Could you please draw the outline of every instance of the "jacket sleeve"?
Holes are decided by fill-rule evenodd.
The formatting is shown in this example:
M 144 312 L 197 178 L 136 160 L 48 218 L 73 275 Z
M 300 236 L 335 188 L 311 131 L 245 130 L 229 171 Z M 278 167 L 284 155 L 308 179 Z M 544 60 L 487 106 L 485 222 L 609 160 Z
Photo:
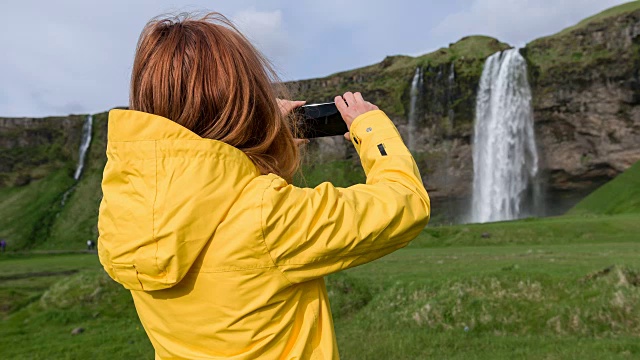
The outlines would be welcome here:
M 381 110 L 368 112 L 356 118 L 351 127 L 352 141 L 359 155 L 367 177 L 366 184 L 360 184 L 345 188 L 338 188 L 329 183 L 324 183 L 312 189 L 295 187 L 279 177 L 271 174 L 261 202 L 261 222 L 263 239 L 273 261 L 291 283 L 299 283 L 372 261 L 405 246 L 418 235 L 427 224 L 430 214 L 430 200 L 424 187 L 415 161 L 403 142 L 395 126 Z

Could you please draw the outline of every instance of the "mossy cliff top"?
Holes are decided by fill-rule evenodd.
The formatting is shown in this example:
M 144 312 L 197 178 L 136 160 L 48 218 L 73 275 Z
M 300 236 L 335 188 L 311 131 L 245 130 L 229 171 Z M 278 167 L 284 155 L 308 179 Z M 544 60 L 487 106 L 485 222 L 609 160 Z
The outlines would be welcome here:
M 634 1 L 607 10 L 586 19 L 576 25 L 563 30 L 556 34 L 534 40 L 526 46 L 525 53 L 530 65 L 533 80 L 545 83 L 584 73 L 586 69 L 601 68 L 606 66 L 607 77 L 614 78 L 627 75 L 630 67 L 636 65 L 633 58 L 637 58 L 640 45 L 640 1 Z M 620 64 L 612 67 L 611 64 Z
M 498 51 L 511 47 L 493 38 L 484 36 L 468 36 L 449 46 L 421 56 L 415 57 L 401 55 L 389 56 L 379 63 L 365 67 L 333 74 L 323 78 L 304 80 L 289 83 L 296 97 L 303 98 L 309 102 L 319 102 L 332 101 L 333 97 L 343 92 L 357 90 L 392 116 L 405 116 L 406 111 L 404 101 L 409 89 L 415 69 L 419 66 L 429 69 L 434 69 L 447 66 L 454 62 L 456 75 L 459 81 L 470 80 L 477 83 L 482 71 L 484 60 L 490 55 Z

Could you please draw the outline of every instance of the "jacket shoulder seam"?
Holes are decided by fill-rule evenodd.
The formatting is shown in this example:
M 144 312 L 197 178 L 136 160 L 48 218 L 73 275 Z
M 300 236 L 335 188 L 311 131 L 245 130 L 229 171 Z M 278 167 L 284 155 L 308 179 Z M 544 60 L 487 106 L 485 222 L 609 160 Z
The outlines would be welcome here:
M 228 268 L 212 269 L 206 269 L 202 270 L 202 269 L 190 270 L 186 273 L 193 274 L 206 274 L 221 273 L 238 272 L 258 270 L 271 269 L 276 269 L 277 267 L 273 265 L 266 265 L 262 266 L 246 267 Z
M 327 259 L 346 259 L 364 255 L 368 255 L 374 253 L 387 250 L 391 248 L 400 247 L 404 247 L 408 245 L 413 239 L 409 240 L 405 240 L 397 242 L 392 242 L 389 244 L 364 251 L 349 253 L 345 255 L 340 255 L 322 256 L 311 258 L 304 260 L 300 261 L 296 259 L 291 259 L 293 260 L 283 262 L 283 265 L 302 266 L 316 263 L 325 261 Z
M 276 269 L 281 273 L 283 277 L 289 284 L 293 286 L 293 284 L 289 278 L 285 274 L 283 270 L 278 266 L 273 257 L 266 241 L 265 231 L 264 226 L 263 207 L 265 195 L 267 191 L 272 185 L 277 178 L 274 178 L 269 182 L 268 186 L 264 188 L 260 200 L 260 233 L 262 238 L 262 242 L 271 261 Z
M 152 237 L 154 241 L 156 246 L 156 250 L 154 255 L 156 267 L 160 273 L 160 274 L 164 273 L 164 269 L 160 269 L 158 261 L 159 244 L 156 235 L 156 208 L 158 188 L 158 166 L 157 145 L 157 141 L 154 140 L 154 178 L 155 182 L 154 187 L 154 195 L 152 211 Z M 169 274 L 165 274 L 165 283 L 166 281 L 166 277 Z

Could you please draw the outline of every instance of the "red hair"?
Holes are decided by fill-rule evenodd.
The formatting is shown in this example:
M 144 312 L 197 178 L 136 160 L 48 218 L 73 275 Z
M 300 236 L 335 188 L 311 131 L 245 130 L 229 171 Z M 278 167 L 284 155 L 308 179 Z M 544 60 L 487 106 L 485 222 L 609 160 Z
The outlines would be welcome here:
M 294 121 L 281 114 L 275 98 L 286 93 L 283 85 L 266 59 L 229 20 L 219 13 L 210 13 L 199 18 L 183 15 L 167 18 L 154 18 L 145 27 L 138 42 L 131 79 L 130 108 L 168 118 L 186 127 L 202 137 L 222 141 L 241 150 L 250 158 L 263 174 L 274 173 L 290 181 L 299 166 L 299 151 L 294 142 Z

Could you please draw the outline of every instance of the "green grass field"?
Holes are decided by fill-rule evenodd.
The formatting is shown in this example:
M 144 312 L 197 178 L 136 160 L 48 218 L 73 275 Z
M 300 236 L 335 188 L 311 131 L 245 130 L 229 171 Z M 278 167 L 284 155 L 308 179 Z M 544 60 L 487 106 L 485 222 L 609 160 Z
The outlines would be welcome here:
M 501 223 L 428 228 L 408 247 L 378 261 L 329 277 L 328 283 L 341 355 L 345 359 L 417 359 L 422 358 L 499 359 L 504 358 L 551 359 L 582 358 L 587 359 L 638 358 L 640 351 L 640 215 L 575 216 Z M 67 358 L 72 359 L 153 358 L 153 350 L 137 318 L 129 294 L 105 275 L 94 254 L 23 255 L 0 256 L 0 303 L 3 319 L 0 328 L 0 358 L 23 359 Z M 77 326 L 86 329 L 81 335 L 70 335 Z

